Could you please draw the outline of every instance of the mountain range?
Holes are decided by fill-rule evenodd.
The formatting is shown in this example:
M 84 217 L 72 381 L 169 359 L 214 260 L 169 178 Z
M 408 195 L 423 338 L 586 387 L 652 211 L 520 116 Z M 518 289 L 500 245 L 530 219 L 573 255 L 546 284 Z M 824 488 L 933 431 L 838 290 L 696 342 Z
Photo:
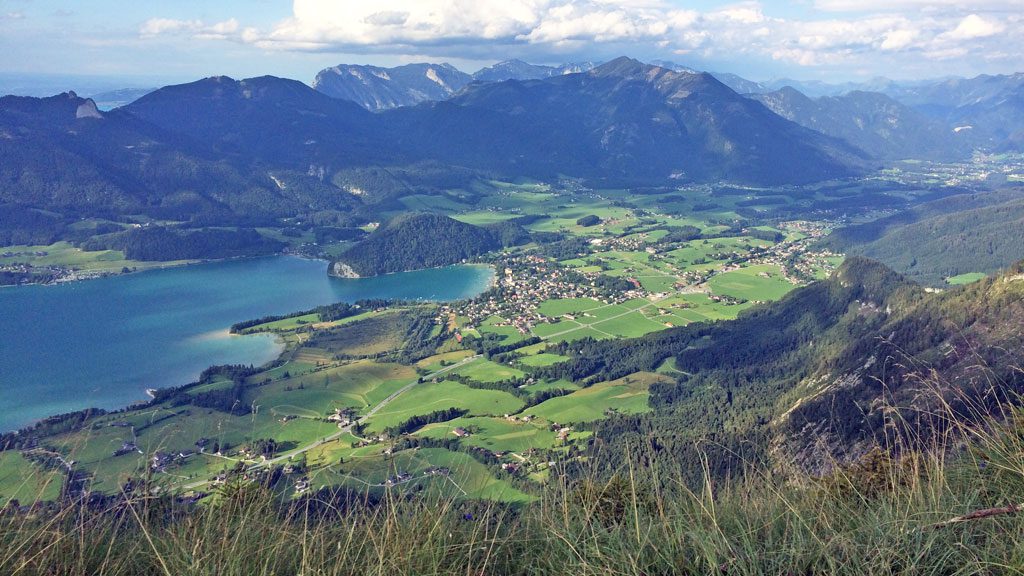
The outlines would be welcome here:
M 448 64 L 415 63 L 391 68 L 360 65 L 340 65 L 325 69 L 317 74 L 312 84 L 313 88 L 331 97 L 354 101 L 368 110 L 377 111 L 418 104 L 422 102 L 446 100 L 456 94 L 472 82 L 499 82 L 509 80 L 529 80 L 588 71 L 596 65 L 591 63 L 567 64 L 556 67 L 530 64 L 519 60 L 508 60 L 484 68 L 471 75 L 463 72 Z
M 846 140 L 879 159 L 889 160 L 913 157 L 935 160 L 965 159 L 972 148 L 981 147 L 997 150 L 1021 150 L 1024 134 L 1019 128 L 1024 120 L 1024 74 L 929 81 L 899 82 L 884 78 L 837 84 L 784 78 L 758 82 L 727 72 L 709 73 L 737 93 L 757 99 L 781 115 L 804 126 Z M 342 65 L 320 71 L 312 86 L 331 97 L 351 100 L 372 111 L 452 99 L 471 84 L 542 79 L 588 71 L 597 65 L 590 63 L 543 66 L 508 59 L 468 75 L 447 64 L 412 64 L 394 68 Z M 698 73 L 693 68 L 659 59 L 651 64 L 678 73 Z
M 776 113 L 803 126 L 846 141 L 863 150 L 872 152 L 876 157 L 888 160 L 914 159 L 953 160 L 964 158 L 971 150 L 966 136 L 948 128 L 945 124 L 893 99 L 887 95 L 875 92 L 852 91 L 842 95 L 811 98 L 788 86 L 776 91 L 749 95 Z
M 566 175 L 607 183 L 730 181 L 762 185 L 802 183 L 857 174 L 864 168 L 867 156 L 851 145 L 790 122 L 703 73 L 675 72 L 622 57 L 587 72 L 532 80 L 469 84 L 452 99 L 372 113 L 354 102 L 332 98 L 300 82 L 267 76 L 244 80 L 216 77 L 158 89 L 126 106 L 106 112 L 72 92 L 48 98 L 5 97 L 0 100 L 0 202 L 48 210 L 66 210 L 75 215 L 147 214 L 153 217 L 226 221 L 273 218 L 319 210 L 350 212 L 366 205 L 375 194 L 349 182 L 354 170 L 379 167 L 446 166 L 453 175 L 469 170 L 497 176 L 549 178 Z M 418 186 L 414 171 L 405 168 L 407 186 Z

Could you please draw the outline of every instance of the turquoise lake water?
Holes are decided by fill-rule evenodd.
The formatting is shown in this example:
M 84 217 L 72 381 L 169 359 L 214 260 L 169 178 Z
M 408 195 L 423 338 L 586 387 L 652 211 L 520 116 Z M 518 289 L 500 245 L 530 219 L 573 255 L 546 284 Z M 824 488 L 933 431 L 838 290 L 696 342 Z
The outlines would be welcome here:
M 225 332 L 234 322 L 276 314 L 283 314 L 335 302 L 374 298 L 451 300 L 473 296 L 485 290 L 493 271 L 483 266 L 458 266 L 358 279 L 335 279 L 326 275 L 327 262 L 285 256 L 217 262 L 52 286 L 0 288 L 0 431 L 15 429 L 46 416 L 92 407 L 113 409 L 146 399 L 145 390 L 193 382 L 202 370 L 213 364 L 263 364 L 280 354 L 280 346 L 271 335 L 233 336 Z

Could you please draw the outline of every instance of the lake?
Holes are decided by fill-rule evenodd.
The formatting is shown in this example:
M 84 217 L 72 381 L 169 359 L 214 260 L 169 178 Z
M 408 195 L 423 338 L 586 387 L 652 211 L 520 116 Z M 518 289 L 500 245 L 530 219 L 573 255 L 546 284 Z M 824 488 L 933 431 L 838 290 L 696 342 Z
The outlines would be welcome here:
M 372 298 L 451 300 L 473 296 L 485 290 L 493 272 L 485 266 L 457 266 L 357 279 L 329 278 L 326 262 L 286 256 L 264 258 L 215 262 L 52 286 L 25 286 L 0 289 L 0 431 L 15 429 L 46 416 L 92 407 L 115 409 L 147 398 L 144 390 L 185 384 L 195 380 L 203 369 L 214 364 L 262 364 L 279 356 L 281 345 L 270 335 L 236 336 L 225 333 L 231 324 L 248 319 L 293 312 L 329 303 Z

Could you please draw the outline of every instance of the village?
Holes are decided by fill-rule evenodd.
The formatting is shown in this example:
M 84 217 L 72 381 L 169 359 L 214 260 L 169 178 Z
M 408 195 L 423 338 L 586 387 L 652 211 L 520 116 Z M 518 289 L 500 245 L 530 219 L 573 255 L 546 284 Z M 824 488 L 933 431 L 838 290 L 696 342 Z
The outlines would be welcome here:
M 786 236 L 781 241 L 756 245 L 719 244 L 717 240 L 709 241 L 716 251 L 694 262 L 695 266 L 680 266 L 670 258 L 681 243 L 652 242 L 645 233 L 591 239 L 579 258 L 587 267 L 574 267 L 534 252 L 501 253 L 491 261 L 496 275 L 492 288 L 477 298 L 465 302 L 441 305 L 438 314 L 438 324 L 448 324 L 453 316 L 459 318 L 462 331 L 472 331 L 488 323 L 494 328 L 512 327 L 522 336 L 532 336 L 537 325 L 557 321 L 538 310 L 547 301 L 588 298 L 605 305 L 614 305 L 637 299 L 657 301 L 679 293 L 705 293 L 713 303 L 740 304 L 747 300 L 724 294 L 715 294 L 708 283 L 715 276 L 754 266 L 767 266 L 779 269 L 783 278 L 793 286 L 802 285 L 831 273 L 841 256 L 814 245 L 832 229 L 833 222 L 800 220 L 780 223 L 776 227 Z M 643 255 L 642 261 L 630 262 L 610 275 L 606 255 L 624 254 Z M 666 277 L 667 287 L 654 291 L 639 280 L 644 275 Z

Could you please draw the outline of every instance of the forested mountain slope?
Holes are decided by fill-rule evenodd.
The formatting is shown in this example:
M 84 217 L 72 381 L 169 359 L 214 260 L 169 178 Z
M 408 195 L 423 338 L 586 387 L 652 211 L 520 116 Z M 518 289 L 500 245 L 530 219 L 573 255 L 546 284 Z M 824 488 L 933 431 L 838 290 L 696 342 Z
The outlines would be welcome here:
M 751 96 L 778 114 L 803 126 L 849 142 L 875 157 L 889 160 L 912 159 L 952 160 L 968 157 L 969 147 L 965 139 L 941 122 L 927 117 L 883 94 L 859 91 L 853 91 L 840 96 L 810 98 L 790 87 L 785 87 L 777 91 Z
M 852 257 L 829 279 L 795 291 L 778 302 L 753 309 L 735 321 L 684 327 L 633 340 L 566 345 L 558 352 L 572 355 L 571 361 L 550 371 L 569 378 L 601 380 L 641 370 L 653 370 L 667 360 L 680 375 L 675 383 L 651 387 L 651 414 L 616 417 L 597 427 L 589 449 L 592 458 L 612 471 L 624 465 L 626 456 L 643 465 L 666 466 L 675 474 L 697 479 L 706 465 L 715 476 L 738 475 L 746 465 L 769 462 L 777 469 L 821 475 L 838 464 L 853 462 L 878 445 L 897 451 L 927 445 L 948 423 L 944 413 L 969 421 L 1001 402 L 1014 401 L 1024 382 L 1024 267 L 1017 265 L 1003 275 L 945 293 L 930 293 L 874 261 Z
M 898 214 L 870 222 L 840 229 L 825 239 L 825 244 L 839 252 L 866 256 L 880 261 L 920 283 L 932 286 L 944 286 L 947 278 L 971 272 L 993 273 L 1024 257 L 1024 190 L 1017 187 L 991 193 L 955 196 L 917 206 Z
M 501 235 L 495 230 L 464 223 L 446 216 L 429 213 L 418 213 L 401 215 L 382 226 L 367 238 L 353 246 L 340 256 L 331 266 L 332 272 L 339 275 L 367 276 L 455 264 L 484 254 L 502 247 Z

